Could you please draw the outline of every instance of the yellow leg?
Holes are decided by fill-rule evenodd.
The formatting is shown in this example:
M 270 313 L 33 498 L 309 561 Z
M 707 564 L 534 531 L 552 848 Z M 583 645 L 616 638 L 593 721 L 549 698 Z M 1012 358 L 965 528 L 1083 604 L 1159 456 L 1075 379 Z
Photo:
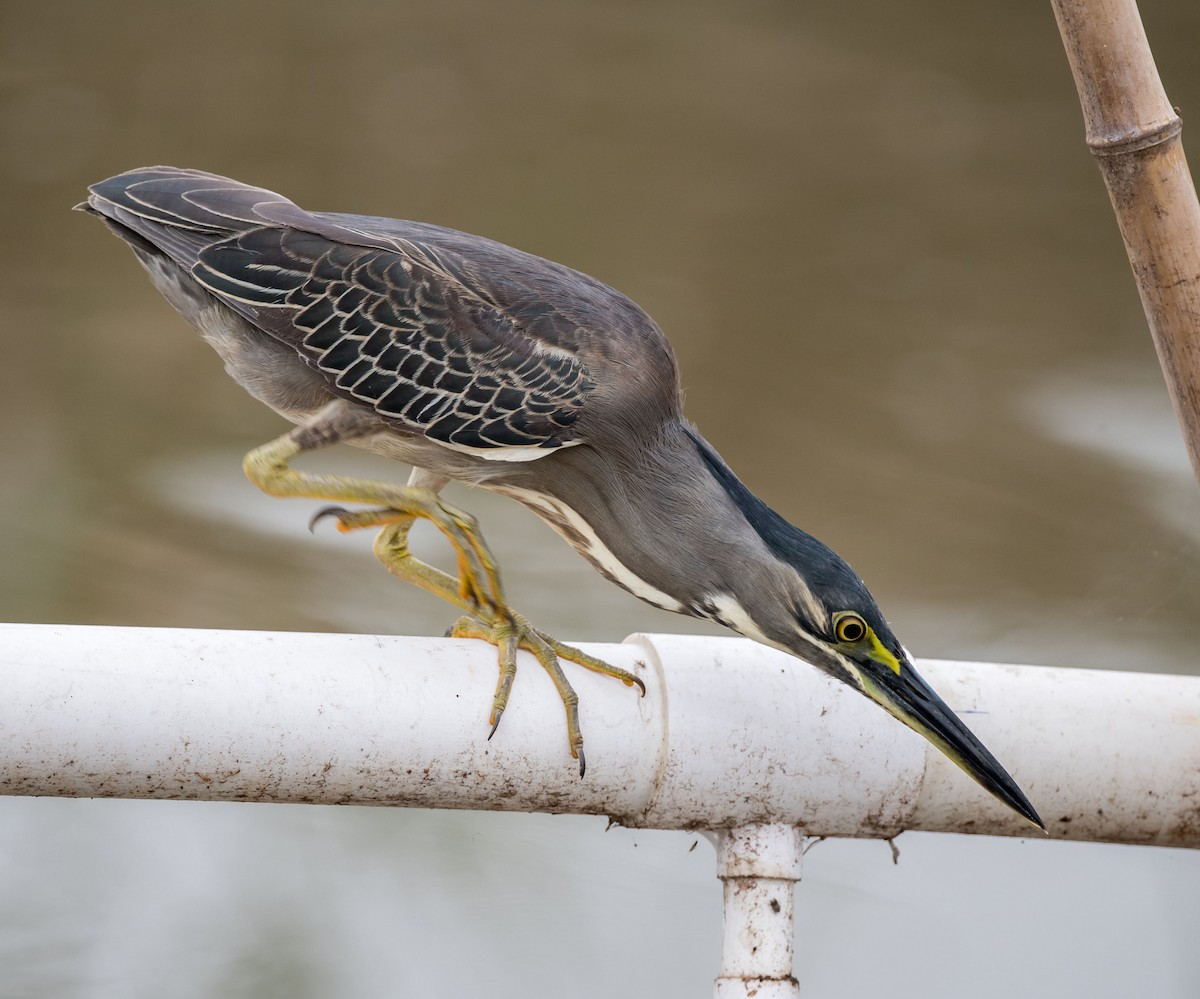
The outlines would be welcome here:
M 477 607 L 502 607 L 504 603 L 497 566 L 481 537 L 474 517 L 447 505 L 430 489 L 384 483 L 352 477 L 304 473 L 293 470 L 288 462 L 304 450 L 289 433 L 249 453 L 244 460 L 243 469 L 249 480 L 270 495 L 281 497 L 300 497 L 345 502 L 379 504 L 386 507 L 389 521 L 395 521 L 398 515 L 429 519 L 455 548 L 460 570 L 458 598 L 439 590 L 431 590 L 470 613 Z M 370 519 L 359 524 L 339 517 L 341 529 L 346 531 L 381 523 Z M 321 511 L 314 520 L 331 511 Z
M 505 709 L 516 674 L 517 650 L 530 651 L 550 676 L 565 707 L 571 756 L 579 760 L 581 778 L 586 767 L 578 715 L 578 698 L 558 663 L 563 658 L 646 691 L 641 678 L 560 642 L 534 628 L 529 621 L 508 607 L 500 582 L 498 567 L 472 516 L 443 502 L 434 490 L 415 486 L 402 486 L 349 477 L 303 473 L 291 468 L 289 461 L 305 450 L 290 433 L 249 453 L 242 464 L 249 479 L 270 495 L 324 499 L 339 502 L 374 504 L 373 508 L 352 511 L 333 506 L 317 513 L 312 523 L 328 515 L 336 518 L 341 532 L 381 526 L 375 545 L 376 555 L 390 573 L 442 598 L 467 613 L 450 629 L 453 636 L 479 638 L 498 647 L 500 672 L 490 718 L 493 736 Z M 417 518 L 429 519 L 452 544 L 458 558 L 458 579 L 417 559 L 408 548 L 408 534 Z

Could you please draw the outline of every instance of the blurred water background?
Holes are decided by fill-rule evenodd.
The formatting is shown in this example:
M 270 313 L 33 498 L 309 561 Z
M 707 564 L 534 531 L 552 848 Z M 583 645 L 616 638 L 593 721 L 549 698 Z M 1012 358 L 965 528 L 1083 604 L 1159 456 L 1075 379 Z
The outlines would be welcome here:
M 240 477 L 240 455 L 286 427 L 225 377 L 218 360 L 153 291 L 129 253 L 95 221 L 69 211 L 90 182 L 148 162 L 205 168 L 284 192 L 307 208 L 417 218 L 484 234 L 593 273 L 641 302 L 671 336 L 683 370 L 689 415 L 765 501 L 848 556 L 916 655 L 1182 673 L 1199 672 L 1200 507 L 1101 179 L 1083 143 L 1081 117 L 1049 4 L 608 2 L 70 3 L 0 5 L 0 164 L 5 224 L 0 249 L 0 618 L 11 621 L 440 634 L 452 616 L 442 603 L 389 580 L 361 540 L 305 531 L 310 505 L 267 500 Z M 39 997 L 695 996 L 709 994 L 719 953 L 720 895 L 709 844 L 693 835 L 606 830 L 604 819 L 266 805 L 0 799 L 0 997 Z M 1193 944 L 1200 857 L 1183 851 L 907 834 L 896 867 L 884 843 L 824 842 L 810 853 L 798 897 L 798 973 L 810 995 L 1188 997 L 1200 994 L 1200 954 Z M 514 603 L 564 639 L 617 640 L 632 631 L 704 630 L 612 588 L 516 504 L 459 489 L 450 498 L 478 513 L 505 569 Z M 1188 0 L 1159 0 L 1142 9 L 1168 93 L 1185 115 L 1200 105 L 1200 7 Z M 330 454 L 316 463 L 402 478 L 406 469 Z

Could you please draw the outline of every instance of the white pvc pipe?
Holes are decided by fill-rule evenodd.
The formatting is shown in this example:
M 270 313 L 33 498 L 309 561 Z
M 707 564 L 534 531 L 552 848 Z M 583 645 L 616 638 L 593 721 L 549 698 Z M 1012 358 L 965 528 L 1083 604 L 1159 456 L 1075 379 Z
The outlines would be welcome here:
M 541 668 L 524 655 L 508 711 L 490 743 L 486 721 L 496 677 L 495 651 L 480 642 L 421 638 L 21 625 L 0 625 L 0 793 L 407 805 L 606 814 L 630 826 L 726 829 L 758 823 L 791 824 L 807 835 L 892 837 L 906 828 L 1015 835 L 1041 835 L 990 797 L 927 744 L 859 695 L 794 659 L 746 640 L 638 635 L 621 645 L 585 645 L 596 656 L 638 672 L 648 685 L 645 699 L 615 681 L 566 665 L 579 694 L 589 771 L 582 781 L 567 754 L 562 707 Z M 1200 847 L 1200 678 L 923 661 L 921 671 L 1013 773 L 1056 837 Z
M 760 824 L 723 831 L 718 841 L 717 872 L 723 883 L 724 919 L 721 969 L 713 990 L 716 999 L 794 999 L 801 993 L 793 972 L 794 914 L 794 887 L 801 877 L 803 838 L 796 827 L 778 824 Z

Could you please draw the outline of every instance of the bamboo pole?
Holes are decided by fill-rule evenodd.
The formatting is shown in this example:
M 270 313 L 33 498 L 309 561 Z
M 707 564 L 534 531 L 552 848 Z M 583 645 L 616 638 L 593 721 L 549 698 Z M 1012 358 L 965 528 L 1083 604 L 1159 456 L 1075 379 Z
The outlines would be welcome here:
M 1180 139 L 1181 119 L 1167 99 L 1134 0 L 1051 0 L 1083 109 L 1087 139 L 1106 183 L 1177 416 L 1198 482 L 1200 478 L 1200 210 Z

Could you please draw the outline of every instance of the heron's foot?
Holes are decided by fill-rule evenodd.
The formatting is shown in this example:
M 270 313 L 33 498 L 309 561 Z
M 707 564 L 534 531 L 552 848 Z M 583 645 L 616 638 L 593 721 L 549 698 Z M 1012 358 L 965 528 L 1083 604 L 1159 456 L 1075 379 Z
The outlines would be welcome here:
M 571 646 L 561 643 L 535 628 L 521 615 L 507 609 L 484 616 L 470 615 L 462 617 L 454 624 L 449 633 L 452 637 L 481 639 L 498 647 L 500 672 L 489 720 L 492 726 L 489 739 L 494 735 L 507 704 L 516 674 L 517 651 L 523 649 L 533 654 L 551 678 L 564 705 L 571 756 L 579 761 L 580 778 L 587 771 L 578 713 L 578 697 L 561 668 L 560 660 L 568 660 L 595 672 L 614 677 L 629 686 L 636 685 L 644 697 L 646 685 L 633 673 L 607 663 Z
M 445 598 L 465 610 L 489 616 L 503 614 L 505 602 L 497 563 L 481 534 L 474 517 L 445 503 L 428 491 L 403 487 L 425 501 L 417 505 L 410 501 L 403 508 L 389 507 L 352 510 L 337 506 L 324 507 L 309 520 L 311 530 L 323 519 L 335 518 L 339 532 L 345 532 L 376 527 L 385 528 L 376 545 L 377 556 L 391 572 Z M 416 518 L 429 519 L 450 542 L 456 554 L 458 565 L 457 585 L 447 585 L 452 578 L 414 558 L 408 550 L 408 533 Z
M 346 476 L 313 474 L 292 469 L 290 461 L 304 452 L 328 444 L 361 436 L 365 428 L 336 408 L 314 422 L 294 430 L 248 453 L 242 464 L 248 479 L 271 496 L 321 499 L 338 504 L 361 504 L 368 509 L 350 511 L 336 505 L 319 513 L 313 522 L 329 515 L 337 518 L 340 529 L 346 531 L 375 526 L 383 527 L 375 551 L 389 571 L 424 588 L 471 614 L 478 608 L 501 608 L 505 606 L 497 566 L 479 532 L 475 518 L 442 502 L 434 488 L 413 484 L 403 486 Z M 453 545 L 460 569 L 456 579 L 413 558 L 407 548 L 407 534 L 418 518 L 430 520 Z

